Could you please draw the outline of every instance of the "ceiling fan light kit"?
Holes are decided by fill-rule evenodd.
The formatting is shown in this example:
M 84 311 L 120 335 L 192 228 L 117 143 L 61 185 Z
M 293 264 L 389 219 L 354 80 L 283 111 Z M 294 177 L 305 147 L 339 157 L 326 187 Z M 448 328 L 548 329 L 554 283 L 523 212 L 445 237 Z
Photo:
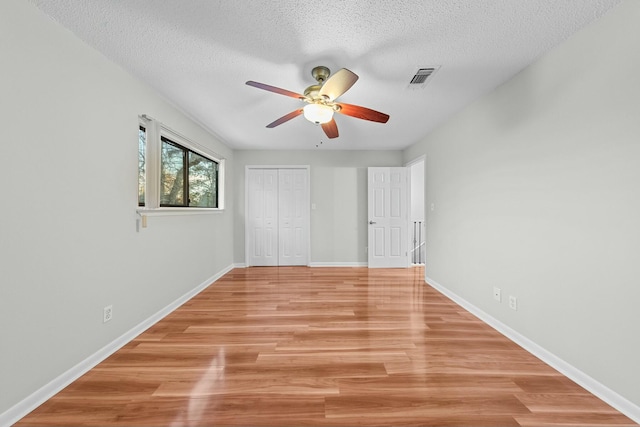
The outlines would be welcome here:
M 322 124 L 327 123 L 333 119 L 334 109 L 326 105 L 313 103 L 306 105 L 303 109 L 304 117 L 308 120 L 316 124 Z
M 254 81 L 246 81 L 247 85 L 283 95 L 295 98 L 308 104 L 304 108 L 293 111 L 267 125 L 268 128 L 273 128 L 302 114 L 309 121 L 316 124 L 321 124 L 323 130 L 329 139 L 339 137 L 337 126 L 333 116 L 335 112 L 345 115 L 365 120 L 381 123 L 386 123 L 390 117 L 386 114 L 360 106 L 335 102 L 335 100 L 353 86 L 358 79 L 357 75 L 344 67 L 332 75 L 326 66 L 318 66 L 313 68 L 311 73 L 317 83 L 306 88 L 303 95 L 298 93 Z

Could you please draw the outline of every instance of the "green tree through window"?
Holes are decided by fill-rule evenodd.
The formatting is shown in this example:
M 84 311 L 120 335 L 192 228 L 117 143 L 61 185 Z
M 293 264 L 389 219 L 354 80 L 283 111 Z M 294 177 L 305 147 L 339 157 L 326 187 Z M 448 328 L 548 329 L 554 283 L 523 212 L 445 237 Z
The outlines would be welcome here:
M 218 164 L 194 152 L 189 152 L 189 186 L 189 205 L 197 207 L 217 207 L 217 199 L 216 194 L 217 182 Z
M 162 144 L 161 155 L 161 185 L 160 206 L 171 207 L 185 207 L 218 208 L 217 190 L 218 163 L 186 148 L 172 141 L 165 137 L 161 137 Z

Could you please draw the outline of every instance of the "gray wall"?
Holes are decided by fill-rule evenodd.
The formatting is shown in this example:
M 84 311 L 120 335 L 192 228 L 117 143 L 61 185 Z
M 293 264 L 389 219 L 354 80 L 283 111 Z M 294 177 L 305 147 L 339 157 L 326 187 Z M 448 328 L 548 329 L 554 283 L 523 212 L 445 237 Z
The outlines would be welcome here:
M 228 174 L 233 175 L 233 152 L 160 98 L 154 92 L 90 48 L 24 0 L 3 0 L 0 4 L 0 56 L 2 60 L 0 84 L 0 113 L 3 136 L 0 146 L 2 194 L 0 228 L 0 414 L 184 294 L 233 263 L 233 191 L 228 192 L 228 211 L 211 215 L 151 217 L 147 228 L 136 233 L 138 114 L 147 113 L 191 139 L 228 158 Z M 112 303 L 114 319 L 103 325 L 102 309 Z
M 627 1 L 520 73 L 517 77 L 482 99 L 404 153 L 407 160 L 426 154 L 426 207 L 435 202 L 435 211 L 427 210 L 427 276 L 633 402 L 640 406 L 640 338 L 640 157 L 640 2 Z M 518 296 L 518 311 L 510 310 L 504 298 L 502 304 L 492 300 L 492 286 L 502 287 L 503 296 Z
M 365 250 L 367 243 L 367 166 L 402 166 L 402 151 L 325 151 L 320 148 L 316 150 L 287 151 L 235 151 L 235 173 L 233 177 L 233 188 L 235 195 L 235 263 L 245 263 L 244 227 L 245 201 L 245 165 L 310 165 L 311 203 L 316 205 L 316 209 L 311 211 L 311 253 L 310 259 L 312 264 L 353 265 L 368 262 Z

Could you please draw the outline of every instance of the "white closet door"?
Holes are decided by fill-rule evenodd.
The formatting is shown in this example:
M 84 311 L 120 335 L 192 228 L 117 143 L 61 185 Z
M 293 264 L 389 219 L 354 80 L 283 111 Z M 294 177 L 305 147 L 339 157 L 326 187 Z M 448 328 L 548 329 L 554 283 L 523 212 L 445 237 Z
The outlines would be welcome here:
M 294 169 L 248 168 L 246 188 L 247 193 L 246 224 L 247 266 L 309 265 L 309 232 L 310 228 L 309 195 L 309 178 L 308 169 Z
M 250 169 L 249 173 L 247 218 L 248 222 L 249 265 L 264 266 L 278 266 L 278 171 L 271 169 Z
M 306 169 L 280 169 L 279 174 L 279 205 L 278 209 L 279 217 L 279 265 L 308 265 L 308 247 L 307 230 L 308 206 L 309 202 L 307 192 L 308 186 Z

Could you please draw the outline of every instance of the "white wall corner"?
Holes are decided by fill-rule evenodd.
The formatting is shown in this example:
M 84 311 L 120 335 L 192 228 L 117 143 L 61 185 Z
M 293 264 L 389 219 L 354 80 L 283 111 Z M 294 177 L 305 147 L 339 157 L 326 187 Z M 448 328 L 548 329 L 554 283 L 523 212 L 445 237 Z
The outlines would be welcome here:
M 575 367 L 539 345 L 477 307 L 432 279 L 425 275 L 425 282 L 445 296 L 471 313 L 512 341 L 530 353 L 575 382 L 637 423 L 640 423 L 640 407 Z
M 102 348 L 66 371 L 0 415 L 0 427 L 10 426 L 17 422 L 39 406 L 121 348 L 149 328 L 198 294 L 233 269 L 235 265 L 230 265 L 207 279 L 199 285 L 163 308 Z

